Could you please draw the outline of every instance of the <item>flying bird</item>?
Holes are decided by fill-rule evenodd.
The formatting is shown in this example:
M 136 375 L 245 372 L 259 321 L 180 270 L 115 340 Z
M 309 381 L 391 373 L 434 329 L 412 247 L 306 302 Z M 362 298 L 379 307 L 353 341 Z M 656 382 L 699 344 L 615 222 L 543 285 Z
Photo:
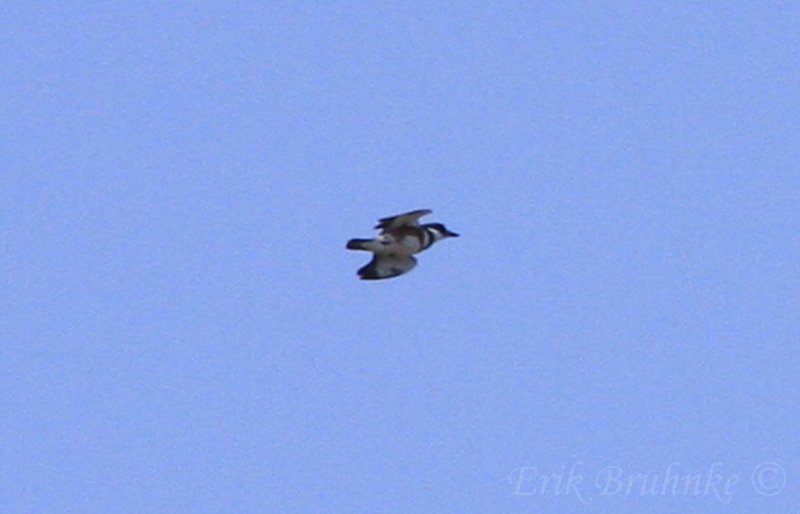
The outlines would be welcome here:
M 422 252 L 440 240 L 451 237 L 456 237 L 460 235 L 450 231 L 441 223 L 420 224 L 419 219 L 433 212 L 428 209 L 420 209 L 403 214 L 382 218 L 374 228 L 380 229 L 379 235 L 372 239 L 350 239 L 345 248 L 353 250 L 365 250 L 373 253 L 373 258 L 368 264 L 359 269 L 357 273 L 362 280 L 373 280 L 397 277 L 413 269 L 418 262 L 413 255 Z

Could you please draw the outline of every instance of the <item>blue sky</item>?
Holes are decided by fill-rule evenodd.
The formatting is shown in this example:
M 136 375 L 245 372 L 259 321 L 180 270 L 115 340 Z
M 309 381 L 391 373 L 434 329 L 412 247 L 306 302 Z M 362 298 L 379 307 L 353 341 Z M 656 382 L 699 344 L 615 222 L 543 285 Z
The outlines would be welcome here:
M 0 501 L 7 513 L 187 512 L 324 513 L 790 512 L 800 501 L 799 403 L 800 167 L 800 7 L 789 2 L 264 2 L 11 2 L 2 7 L 0 94 L 2 285 Z M 376 218 L 424 207 L 463 237 L 438 243 L 406 277 L 369 283 L 354 274 L 369 256 L 343 249 L 348 238 L 369 236 Z

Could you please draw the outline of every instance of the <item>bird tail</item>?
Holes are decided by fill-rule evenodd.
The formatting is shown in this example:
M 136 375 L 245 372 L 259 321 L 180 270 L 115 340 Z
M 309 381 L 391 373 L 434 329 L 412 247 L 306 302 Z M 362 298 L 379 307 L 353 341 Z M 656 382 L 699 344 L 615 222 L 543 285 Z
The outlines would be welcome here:
M 347 243 L 346 248 L 352 250 L 367 250 L 367 244 L 373 241 L 370 239 L 352 239 Z

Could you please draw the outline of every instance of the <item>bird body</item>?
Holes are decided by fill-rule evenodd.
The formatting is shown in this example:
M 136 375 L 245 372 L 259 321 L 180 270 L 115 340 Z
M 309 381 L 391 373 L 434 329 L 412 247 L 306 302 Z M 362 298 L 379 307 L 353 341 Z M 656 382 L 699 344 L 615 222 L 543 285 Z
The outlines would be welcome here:
M 449 231 L 442 223 L 420 224 L 418 219 L 433 212 L 427 209 L 422 209 L 380 219 L 375 228 L 380 230 L 379 235 L 372 239 L 351 239 L 347 244 L 347 249 L 368 251 L 373 253 L 373 258 L 368 264 L 358 270 L 359 277 L 364 280 L 374 280 L 396 277 L 409 271 L 418 263 L 413 255 L 425 250 L 441 239 L 452 237 L 459 237 L 456 233 Z

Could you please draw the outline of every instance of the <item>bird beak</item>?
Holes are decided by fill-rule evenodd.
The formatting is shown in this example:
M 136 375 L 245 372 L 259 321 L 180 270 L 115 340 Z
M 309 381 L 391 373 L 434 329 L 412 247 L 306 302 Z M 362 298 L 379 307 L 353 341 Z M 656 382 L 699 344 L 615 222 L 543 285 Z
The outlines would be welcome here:
M 449 237 L 459 237 L 459 235 L 460 234 L 449 231 L 447 233 L 448 238 Z

